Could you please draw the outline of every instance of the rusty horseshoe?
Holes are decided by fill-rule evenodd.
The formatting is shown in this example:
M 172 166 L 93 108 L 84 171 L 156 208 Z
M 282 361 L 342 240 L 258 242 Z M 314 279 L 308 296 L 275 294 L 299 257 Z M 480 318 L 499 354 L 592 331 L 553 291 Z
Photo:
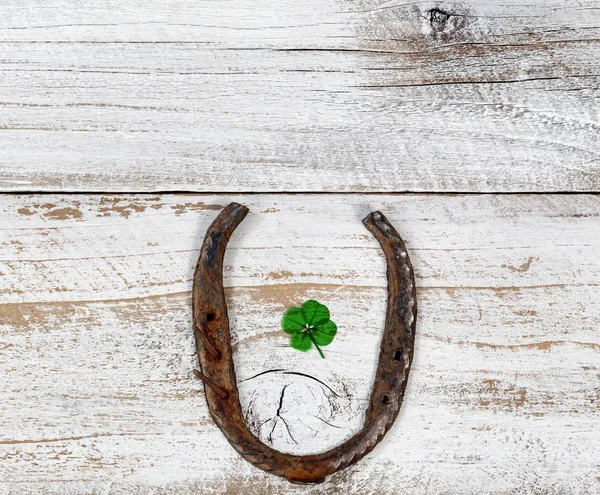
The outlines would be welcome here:
M 388 295 L 386 321 L 381 343 L 375 379 L 363 427 L 351 438 L 335 448 L 323 453 L 300 456 L 282 453 L 261 442 L 246 425 L 240 404 L 233 359 L 228 317 L 222 275 L 225 250 L 231 235 L 248 213 L 248 208 L 237 203 L 231 203 L 221 211 L 207 230 L 193 277 L 193 318 L 197 352 L 202 372 L 194 370 L 197 377 L 202 379 L 211 416 L 236 451 L 255 466 L 295 483 L 321 483 L 329 475 L 358 461 L 372 450 L 391 427 L 399 412 L 405 390 L 413 355 L 417 310 L 414 272 L 404 243 L 394 228 L 381 212 L 375 211 L 366 216 L 362 223 L 375 237 L 384 251 L 387 263 Z

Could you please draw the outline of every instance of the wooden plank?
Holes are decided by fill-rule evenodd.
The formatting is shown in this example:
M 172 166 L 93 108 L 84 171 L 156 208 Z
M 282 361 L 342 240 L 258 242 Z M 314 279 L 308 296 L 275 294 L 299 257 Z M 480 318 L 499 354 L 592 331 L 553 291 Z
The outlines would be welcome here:
M 600 270 L 597 254 L 600 228 L 600 197 L 591 195 L 530 196 L 320 195 L 183 196 L 185 195 L 2 196 L 0 240 L 0 494 L 41 493 L 80 494 L 189 493 L 345 493 L 597 493 L 599 489 L 600 339 L 598 335 Z M 225 262 L 225 275 L 242 403 L 257 434 L 281 450 L 298 453 L 325 450 L 359 430 L 372 379 L 385 308 L 385 263 L 377 244 L 359 222 L 369 211 L 381 208 L 405 238 L 417 274 L 419 307 L 415 360 L 400 418 L 381 444 L 365 459 L 317 487 L 296 487 L 254 468 L 236 454 L 210 419 L 200 384 L 193 379 L 194 356 L 190 309 L 191 276 L 204 231 L 222 206 L 234 199 L 250 206 L 251 213 L 233 237 Z M 314 352 L 303 354 L 290 349 L 278 323 L 283 310 L 312 296 L 328 304 L 341 331 L 322 359 Z M 274 372 L 253 378 L 257 373 L 278 369 L 308 373 L 331 387 L 297 375 Z M 290 426 L 289 434 L 276 414 L 282 390 L 288 384 L 281 414 Z
M 404 2 L 324 0 L 267 2 L 255 0 L 162 2 L 158 0 L 123 0 L 117 8 L 113 2 L 6 1 L 0 7 L 0 190 L 265 192 L 284 191 L 509 191 L 600 191 L 599 108 L 600 11 L 596 0 L 524 1 L 477 0 Z

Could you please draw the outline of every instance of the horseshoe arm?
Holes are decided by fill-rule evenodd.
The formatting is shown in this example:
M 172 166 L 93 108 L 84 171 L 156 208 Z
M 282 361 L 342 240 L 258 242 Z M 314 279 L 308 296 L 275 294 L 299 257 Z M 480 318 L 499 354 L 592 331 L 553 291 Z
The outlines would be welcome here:
M 358 461 L 373 449 L 391 427 L 399 412 L 412 362 L 417 311 L 414 274 L 404 242 L 382 213 L 373 211 L 362 222 L 379 242 L 385 254 L 387 265 L 388 293 L 386 321 L 381 343 L 378 364 L 363 428 L 351 438 L 335 448 L 320 454 L 300 456 L 282 453 L 261 442 L 246 426 L 240 404 L 234 365 L 222 275 L 225 250 L 232 233 L 249 212 L 248 208 L 237 203 L 232 203 L 221 211 L 208 229 L 202 246 L 193 281 L 193 314 L 197 351 L 202 372 L 196 374 L 204 380 L 206 396 L 211 416 L 234 448 L 247 460 L 261 469 L 297 483 L 318 483 L 324 481 L 327 476 Z

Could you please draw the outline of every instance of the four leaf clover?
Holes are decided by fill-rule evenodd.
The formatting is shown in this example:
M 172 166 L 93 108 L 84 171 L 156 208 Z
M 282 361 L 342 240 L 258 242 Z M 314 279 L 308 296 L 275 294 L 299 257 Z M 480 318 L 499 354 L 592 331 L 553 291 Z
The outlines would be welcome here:
M 285 313 L 282 320 L 282 327 L 283 331 L 291 335 L 290 344 L 293 348 L 304 352 L 308 351 L 313 343 L 323 359 L 324 357 L 320 347 L 328 345 L 332 342 L 337 332 L 337 326 L 330 318 L 329 308 L 315 300 L 308 300 L 303 303 L 301 307 L 293 307 L 288 309 Z

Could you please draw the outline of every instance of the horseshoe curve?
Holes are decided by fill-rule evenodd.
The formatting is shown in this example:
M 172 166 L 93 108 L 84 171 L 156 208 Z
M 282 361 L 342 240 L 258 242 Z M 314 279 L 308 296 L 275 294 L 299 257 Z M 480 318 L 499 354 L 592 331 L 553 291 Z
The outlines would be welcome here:
M 353 437 L 336 447 L 323 453 L 300 456 L 282 453 L 261 442 L 247 427 L 240 404 L 230 338 L 229 323 L 222 279 L 223 261 L 226 247 L 231 235 L 248 213 L 248 208 L 237 203 L 232 203 L 222 210 L 207 230 L 193 277 L 193 318 L 197 352 L 202 371 L 195 370 L 195 374 L 204 381 L 206 398 L 212 418 L 238 453 L 257 467 L 296 483 L 321 483 L 329 475 L 358 461 L 372 450 L 390 428 L 397 416 L 402 402 L 413 356 L 417 311 L 414 272 L 404 243 L 394 228 L 380 211 L 375 211 L 366 216 L 362 222 L 378 241 L 384 251 L 387 263 L 388 296 L 385 326 L 381 342 L 377 370 L 363 427 Z

